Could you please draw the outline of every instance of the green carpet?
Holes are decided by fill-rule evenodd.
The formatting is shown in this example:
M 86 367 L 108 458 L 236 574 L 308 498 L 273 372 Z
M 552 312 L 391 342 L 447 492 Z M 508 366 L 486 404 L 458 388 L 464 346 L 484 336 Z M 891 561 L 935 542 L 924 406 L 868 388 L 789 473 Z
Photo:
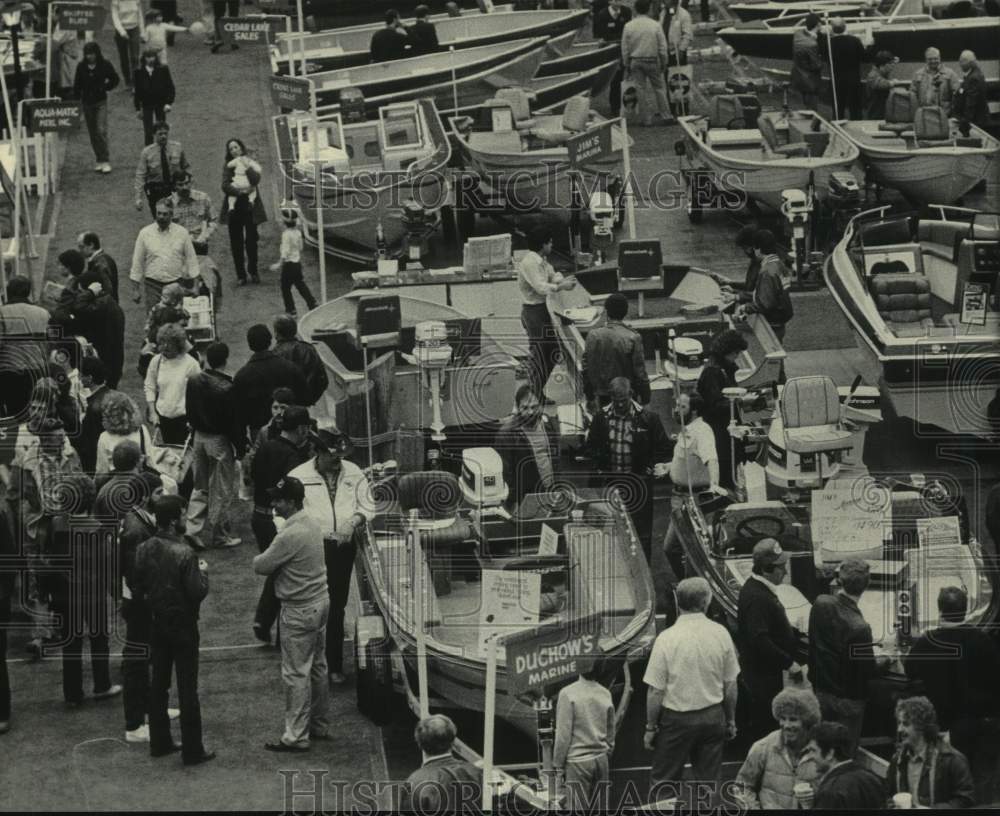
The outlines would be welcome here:
M 840 308 L 827 290 L 815 292 L 792 294 L 794 316 L 788 326 L 783 345 L 787 351 L 801 351 L 850 348 L 855 346 L 855 338 L 853 330 Z

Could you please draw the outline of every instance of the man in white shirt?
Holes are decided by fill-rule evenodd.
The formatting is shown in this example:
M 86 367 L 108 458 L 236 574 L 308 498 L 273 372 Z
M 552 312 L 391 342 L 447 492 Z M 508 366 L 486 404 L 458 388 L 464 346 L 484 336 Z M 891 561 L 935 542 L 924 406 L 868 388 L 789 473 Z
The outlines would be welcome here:
M 676 797 L 680 808 L 691 809 L 697 801 L 699 784 L 710 785 L 715 800 L 725 741 L 736 736 L 735 714 L 739 668 L 735 647 L 727 629 L 704 615 L 711 601 L 711 588 L 703 577 L 682 580 L 675 589 L 679 614 L 677 621 L 656 638 L 643 680 L 648 687 L 644 745 L 653 755 L 650 777 L 650 803 Z M 691 783 L 686 787 L 682 782 L 685 762 L 692 762 Z
M 677 0 L 673 0 L 671 7 L 664 10 L 664 26 L 666 33 L 669 57 L 669 64 L 678 66 L 687 65 L 687 52 L 693 40 L 693 22 L 690 12 Z
M 708 488 L 714 492 L 719 492 L 720 471 L 714 433 L 702 417 L 704 402 L 698 394 L 681 394 L 677 400 L 677 414 L 683 425 L 678 435 L 670 468 L 670 474 L 676 490 L 687 492 L 688 487 L 700 489 Z
M 550 230 L 540 230 L 531 236 L 530 249 L 523 257 L 518 266 L 518 283 L 522 301 L 521 322 L 528 336 L 531 361 L 531 380 L 535 393 L 544 405 L 553 405 L 553 401 L 544 397 L 544 389 L 555 363 L 555 357 L 558 349 L 546 302 L 547 296 L 555 292 L 569 290 L 577 284 L 574 278 L 564 279 L 560 273 L 556 272 L 547 259 L 553 248 L 553 239 Z
M 141 303 L 144 282 L 148 303 L 156 303 L 164 286 L 177 282 L 189 289 L 200 276 L 200 268 L 190 233 L 183 227 L 173 222 L 173 203 L 167 198 L 156 203 L 155 222 L 142 228 L 137 237 L 134 249 L 130 277 L 132 284 L 134 302 Z

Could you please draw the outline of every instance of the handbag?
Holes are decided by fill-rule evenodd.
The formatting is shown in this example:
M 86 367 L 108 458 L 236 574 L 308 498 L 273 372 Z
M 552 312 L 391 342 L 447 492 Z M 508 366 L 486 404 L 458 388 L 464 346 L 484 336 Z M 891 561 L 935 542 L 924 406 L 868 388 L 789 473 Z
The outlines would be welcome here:
M 640 98 L 638 85 L 629 72 L 626 73 L 621 84 L 621 108 L 622 114 L 628 123 L 632 124 L 640 121 Z

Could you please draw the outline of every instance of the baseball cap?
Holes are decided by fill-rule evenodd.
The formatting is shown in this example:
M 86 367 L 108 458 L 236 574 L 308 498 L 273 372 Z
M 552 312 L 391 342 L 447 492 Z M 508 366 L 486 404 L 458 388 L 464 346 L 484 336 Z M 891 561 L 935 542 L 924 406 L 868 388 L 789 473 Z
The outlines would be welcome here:
M 896 57 L 889 50 L 879 50 L 875 56 L 874 60 L 874 64 L 879 67 L 883 66 L 887 64 L 894 63 L 898 61 Z
M 311 420 L 308 409 L 302 406 L 294 405 L 289 405 L 284 411 L 281 420 L 281 429 L 287 431 L 296 429 L 304 425 L 311 425 Z
M 318 450 L 346 456 L 354 449 L 349 436 L 332 424 L 318 428 L 312 435 L 312 440 Z
M 277 482 L 275 486 L 267 490 L 268 495 L 271 500 L 282 499 L 288 499 L 300 502 L 304 500 L 305 493 L 303 484 L 298 478 L 287 476 Z
M 754 547 L 752 553 L 754 567 L 769 569 L 776 565 L 782 565 L 788 562 L 788 554 L 783 551 L 779 543 L 774 538 L 765 538 L 758 542 Z

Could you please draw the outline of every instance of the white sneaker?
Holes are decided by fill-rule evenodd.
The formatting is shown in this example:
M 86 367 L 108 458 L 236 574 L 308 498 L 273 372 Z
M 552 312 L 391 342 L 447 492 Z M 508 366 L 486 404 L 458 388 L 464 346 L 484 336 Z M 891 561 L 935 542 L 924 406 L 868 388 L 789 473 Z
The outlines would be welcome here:
M 180 709 L 172 708 L 168 708 L 168 716 L 170 720 L 177 720 L 180 716 Z
M 125 738 L 127 743 L 149 743 L 149 734 L 148 725 L 144 724 L 132 730 L 127 730 Z
M 95 164 L 94 169 L 95 172 L 103 172 L 103 167 L 104 167 L 103 163 L 99 162 Z
M 112 172 L 112 166 L 108 163 L 104 163 L 101 168 L 101 173 L 108 174 Z

